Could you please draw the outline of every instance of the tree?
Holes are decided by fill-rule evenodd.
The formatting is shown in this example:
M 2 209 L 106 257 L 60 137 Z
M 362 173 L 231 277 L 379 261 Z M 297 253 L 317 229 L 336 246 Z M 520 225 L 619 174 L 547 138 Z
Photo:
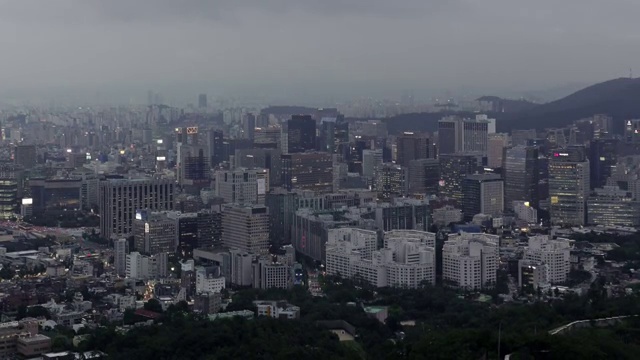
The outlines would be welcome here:
M 150 311 L 152 311 L 158 313 L 162 313 L 163 309 L 161 304 L 157 299 L 153 298 L 149 300 L 144 304 L 144 309 Z

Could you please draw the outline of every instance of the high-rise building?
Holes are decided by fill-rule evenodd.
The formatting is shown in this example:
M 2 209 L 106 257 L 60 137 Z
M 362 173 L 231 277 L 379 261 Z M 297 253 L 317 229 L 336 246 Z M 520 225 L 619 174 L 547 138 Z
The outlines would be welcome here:
M 499 168 L 503 166 L 503 162 L 504 150 L 508 145 L 508 134 L 504 133 L 494 133 L 488 135 L 487 166 L 491 168 Z
M 626 190 L 621 190 L 618 185 L 612 185 L 601 188 L 596 188 L 587 200 L 587 208 L 588 214 L 587 219 L 587 223 L 591 225 L 614 226 L 626 226 L 635 227 L 640 226 L 640 201 L 633 198 L 632 193 Z
M 205 94 L 200 94 L 198 98 L 198 107 L 202 109 L 205 108 L 207 108 L 207 95 Z
M 269 248 L 269 216 L 267 207 L 263 206 L 251 206 L 229 205 L 224 208 L 222 215 L 222 242 L 225 247 L 234 248 L 253 254 L 267 253 Z
M 460 233 L 462 234 L 450 236 L 444 245 L 442 254 L 443 264 L 443 280 L 445 284 L 468 290 L 476 290 L 490 288 L 495 285 L 497 278 L 497 272 L 499 260 L 499 235 L 480 234 Z
M 528 140 L 537 138 L 537 133 L 535 129 L 528 129 L 524 130 L 513 130 L 511 134 L 511 146 L 526 146 Z
M 17 145 L 14 149 L 14 158 L 15 164 L 22 166 L 26 171 L 36 166 L 37 160 L 36 145 Z
M 466 177 L 463 181 L 462 187 L 463 191 L 463 211 L 466 220 L 471 220 L 475 214 L 482 214 L 494 216 L 501 215 L 504 210 L 504 191 L 503 180 L 499 175 L 493 174 L 474 174 Z
M 255 169 L 238 168 L 230 170 L 217 170 L 214 175 L 215 185 L 215 195 L 222 198 L 226 203 L 249 204 L 264 204 L 264 199 L 266 194 L 269 190 L 269 171 L 266 169 L 253 168 Z
M 254 141 L 255 136 L 256 120 L 256 115 L 254 114 L 248 113 L 244 115 L 243 120 L 243 126 L 244 134 L 245 134 L 244 138 L 251 140 L 249 141 Z
M 636 143 L 640 142 L 640 119 L 631 119 L 625 121 L 624 134 L 624 138 L 625 142 L 630 143 Z
M 159 179 L 141 178 L 139 179 L 108 179 L 100 182 L 99 187 L 100 227 L 102 237 L 106 238 L 126 236 L 132 233 L 132 226 L 137 210 L 146 209 L 154 211 L 173 209 L 174 181 L 167 179 Z
M 383 163 L 383 149 L 364 149 L 362 153 L 362 176 L 369 178 L 373 178 L 375 174 L 376 169 Z
M 479 165 L 478 157 L 473 155 L 455 154 L 443 154 L 439 156 L 440 172 L 441 181 L 440 184 L 440 192 L 443 196 L 455 199 L 456 200 L 461 203 L 462 201 L 462 180 L 468 175 L 474 174 L 477 170 Z
M 463 151 L 462 124 L 462 119 L 455 116 L 448 116 L 438 121 L 438 154 L 454 154 Z
M 293 115 L 291 119 L 282 124 L 282 153 L 285 154 L 302 153 L 308 151 L 316 150 L 316 123 L 310 115 Z
M 349 151 L 349 124 L 341 114 L 337 117 L 333 118 L 322 118 L 320 122 L 320 151 L 327 152 L 333 154 L 339 155 L 341 159 L 347 159 Z
M 180 254 L 185 257 L 190 257 L 189 255 L 193 253 L 193 250 L 199 246 L 198 241 L 198 228 L 199 222 L 197 213 L 183 213 L 174 211 L 166 213 L 167 218 L 174 221 L 176 231 L 175 234 L 176 238 L 174 243 L 177 245 L 177 249 Z
M 586 202 L 589 195 L 590 185 L 590 164 L 586 157 L 584 147 L 570 147 L 560 150 L 554 151 L 549 163 L 549 181 L 550 215 L 552 224 L 579 226 L 585 224 L 587 212 L 586 209 Z
M 510 208 L 514 201 L 519 201 L 528 202 L 533 208 L 538 208 L 540 198 L 539 196 L 538 189 L 540 178 L 540 165 L 538 148 L 534 147 L 516 146 L 505 150 L 503 170 L 505 194 L 505 204 Z
M 409 162 L 409 193 L 414 194 L 429 194 L 433 195 L 437 193 L 439 189 L 440 171 L 439 161 L 435 159 L 417 159 Z
M 199 185 L 208 184 L 209 180 L 208 176 L 209 172 L 209 164 L 206 156 L 207 152 L 206 147 L 198 145 L 182 145 L 180 149 L 180 158 L 177 165 L 179 183 L 182 185 Z
M 222 213 L 218 210 L 202 210 L 197 213 L 198 223 L 198 248 L 205 248 L 218 247 L 222 245 Z
M 408 168 L 391 163 L 383 163 L 376 169 L 375 176 L 376 181 L 375 188 L 379 195 L 379 196 L 386 199 L 394 197 L 400 197 L 408 194 L 409 186 L 409 175 Z
M 488 145 L 489 121 L 481 117 L 474 119 L 465 119 L 462 124 L 463 128 L 462 139 L 462 151 L 466 153 L 472 153 L 485 154 L 487 153 Z
M 17 208 L 18 186 L 21 175 L 21 168 L 17 165 L 10 162 L 0 162 L 0 219 L 7 220 L 16 216 Z
M 208 132 L 207 144 L 208 146 L 208 154 L 210 161 L 211 167 L 217 167 L 224 159 L 224 145 L 223 147 L 224 139 L 224 133 L 220 130 L 210 129 Z
M 258 168 L 267 169 L 269 173 L 269 180 L 270 186 L 279 186 L 281 181 L 281 153 L 279 149 L 252 148 L 254 149 L 239 149 L 235 150 L 235 155 L 234 159 L 236 168 L 244 168 L 251 169 Z
M 153 212 L 146 210 L 138 210 L 135 219 L 133 222 L 133 233 L 135 246 L 135 250 L 139 252 L 152 255 L 160 253 L 174 253 L 177 248 L 176 238 L 177 231 L 175 221 L 168 218 L 164 212 Z
M 619 140 L 611 138 L 602 138 L 591 141 L 589 149 L 590 175 L 590 183 L 591 189 L 600 188 L 606 185 L 607 179 L 612 175 L 612 169 L 616 166 L 618 158 L 618 150 Z
M 333 155 L 321 152 L 309 152 L 305 153 L 284 154 L 281 156 L 282 162 L 282 182 L 287 190 L 297 189 L 306 190 L 311 190 L 320 193 L 325 193 L 333 191 Z
M 524 249 L 523 259 L 534 262 L 540 265 L 544 265 L 547 273 L 546 277 L 550 284 L 561 284 L 566 282 L 571 268 L 570 259 L 570 240 L 559 238 L 550 240 L 548 236 L 531 236 L 528 241 L 528 246 Z
M 419 134 L 412 132 L 404 132 L 404 133 L 396 137 L 397 153 L 397 164 L 408 167 L 411 160 L 435 158 L 435 154 L 433 154 L 430 138 L 427 134 Z
M 126 259 L 128 243 L 126 239 L 118 239 L 114 241 L 114 269 L 116 274 L 120 276 L 126 276 Z
M 158 255 L 149 256 L 136 252 L 130 252 L 126 257 L 126 277 L 132 279 L 145 280 L 166 277 L 168 272 L 168 257 L 166 253 L 156 254 Z

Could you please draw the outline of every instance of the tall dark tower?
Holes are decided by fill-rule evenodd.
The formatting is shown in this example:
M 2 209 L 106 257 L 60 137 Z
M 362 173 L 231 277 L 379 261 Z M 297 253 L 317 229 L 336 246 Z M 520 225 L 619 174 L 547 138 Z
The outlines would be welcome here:
M 284 123 L 282 133 L 283 137 L 282 141 L 283 153 L 298 153 L 315 150 L 316 146 L 316 123 L 310 115 L 293 115 L 291 119 Z

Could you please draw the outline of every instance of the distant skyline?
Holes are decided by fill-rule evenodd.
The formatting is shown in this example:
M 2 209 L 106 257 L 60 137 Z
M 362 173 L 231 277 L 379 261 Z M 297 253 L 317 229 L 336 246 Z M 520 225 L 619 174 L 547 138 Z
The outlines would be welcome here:
M 574 84 L 588 84 L 628 75 L 635 66 L 640 75 L 640 26 L 633 16 L 640 10 L 640 3 L 629 0 L 605 2 L 593 0 L 537 1 L 489 0 L 485 1 L 381 0 L 227 0 L 134 0 L 58 0 L 54 1 L 0 0 L 0 47 L 3 57 L 0 67 L 0 102 L 18 100 L 31 101 L 128 102 L 145 103 L 147 90 L 151 89 L 176 102 L 197 102 L 197 93 L 207 93 L 213 99 L 218 96 L 259 99 L 266 101 L 313 102 L 323 103 L 365 96 L 398 98 L 404 90 L 413 90 L 417 97 L 435 96 L 449 91 L 458 95 L 483 93 L 509 96 Z

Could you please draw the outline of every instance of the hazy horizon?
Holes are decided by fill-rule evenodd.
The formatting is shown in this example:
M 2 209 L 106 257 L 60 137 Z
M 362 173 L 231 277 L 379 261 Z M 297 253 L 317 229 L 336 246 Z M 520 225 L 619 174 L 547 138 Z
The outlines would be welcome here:
M 436 1 L 402 0 L 394 2 L 378 0 L 325 1 L 293 0 L 234 1 L 174 0 L 96 1 L 90 0 L 22 1 L 0 0 L 0 45 L 4 55 L 0 73 L 0 100 L 104 102 L 127 102 L 146 103 L 147 90 L 158 92 L 169 102 L 194 103 L 198 93 L 206 93 L 211 97 L 243 97 L 273 101 L 328 103 L 365 96 L 399 98 L 403 91 L 412 90 L 417 98 L 440 95 L 449 92 L 460 96 L 482 93 L 508 96 L 578 84 L 585 85 L 628 75 L 640 53 L 640 41 L 633 16 L 640 7 L 640 3 L 620 0 L 605 4 L 594 0 L 554 2 L 545 0 L 532 3 L 504 0 L 473 1 L 469 0 Z

